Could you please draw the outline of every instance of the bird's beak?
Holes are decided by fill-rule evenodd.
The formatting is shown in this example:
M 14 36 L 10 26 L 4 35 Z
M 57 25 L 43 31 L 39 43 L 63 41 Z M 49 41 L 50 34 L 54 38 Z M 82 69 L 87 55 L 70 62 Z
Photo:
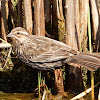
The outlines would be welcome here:
M 15 35 L 10 32 L 7 36 L 8 37 L 15 37 Z

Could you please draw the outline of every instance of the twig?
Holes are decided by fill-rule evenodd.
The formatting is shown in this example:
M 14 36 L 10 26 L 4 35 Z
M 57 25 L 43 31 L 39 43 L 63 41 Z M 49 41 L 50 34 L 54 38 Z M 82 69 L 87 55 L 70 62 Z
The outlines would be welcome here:
M 10 52 L 11 54 L 12 47 L 10 47 L 6 60 L 6 61 L 3 68 L 5 68 L 9 58 L 10 56 Z
M 42 100 L 45 100 L 46 91 L 44 91 L 43 95 Z
M 80 98 L 84 96 L 89 93 L 92 89 L 93 88 L 90 88 L 81 93 L 69 100 L 75 100 Z M 100 84 L 100 82 L 98 83 L 94 86 L 95 87 Z
M 1 38 L 0 39 L 2 42 L 1 44 L 0 42 L 0 48 L 7 48 L 13 46 L 11 44 Z
M 90 88 L 85 91 L 76 96 L 69 100 L 75 100 L 80 98 L 84 96 L 91 91 L 91 88 Z
M 45 87 L 47 85 L 45 84 L 41 84 L 40 87 L 41 89 L 41 87 Z M 35 93 L 38 89 L 39 91 L 39 85 L 38 88 L 37 87 L 34 91 Z
M 7 48 L 11 47 L 11 44 L 9 43 L 0 43 L 0 48 Z
M 4 39 L 0 38 L 1 41 L 7 43 L 7 41 L 3 40 Z

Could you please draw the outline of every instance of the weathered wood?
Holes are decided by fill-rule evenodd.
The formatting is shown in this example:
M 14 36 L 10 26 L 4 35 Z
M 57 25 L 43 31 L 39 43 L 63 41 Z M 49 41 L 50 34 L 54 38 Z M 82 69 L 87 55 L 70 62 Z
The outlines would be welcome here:
M 8 11 L 8 0 L 2 0 L 1 3 L 1 27 L 2 39 L 6 41 L 7 41 L 6 34 L 8 34 L 8 25 L 7 27 L 8 16 L 9 12 Z M 10 55 L 8 59 L 7 57 L 8 61 L 7 59 L 4 66 L 5 67 L 9 69 L 10 68 L 7 64 L 7 63 L 11 65 L 9 66 L 13 66 L 12 60 L 10 59 Z M 5 55 L 6 57 L 6 52 Z M 10 48 L 11 48 L 11 47 L 10 46 Z M 5 51 L 4 50 L 4 52 L 5 52 Z
M 61 67 L 60 69 L 55 69 L 54 74 L 55 72 L 55 84 L 57 88 L 57 92 L 58 94 L 63 96 L 67 96 L 67 95 L 64 91 L 63 78 L 62 71 Z
M 65 35 L 65 26 L 63 13 L 62 2 L 62 0 L 53 0 L 53 17 L 52 15 L 53 22 L 52 20 L 53 34 L 55 39 L 60 41 L 64 42 L 65 37 L 64 33 Z
M 44 11 L 44 0 L 34 0 L 34 34 L 42 36 L 45 36 L 45 24 Z
M 45 19 L 45 29 L 46 31 L 45 32 L 46 36 L 51 37 L 53 37 L 49 35 L 52 33 L 52 0 L 44 0 L 44 5 Z
M 88 9 L 88 0 L 80 0 L 80 35 L 81 39 L 80 37 L 82 51 L 86 51 L 87 49 L 87 23 Z
M 61 19 L 59 20 L 63 19 L 63 11 L 62 4 L 62 0 L 53 0 L 53 18 L 56 19 Z
M 17 14 L 14 9 L 14 6 L 12 0 L 9 0 L 8 4 L 9 8 L 9 13 L 10 13 L 13 25 L 13 27 L 17 27 L 18 26 L 17 19 Z
M 99 21 L 99 17 L 96 3 L 96 0 L 90 0 L 91 8 L 92 19 L 93 25 L 93 34 L 92 32 L 94 39 L 95 40 L 96 40 L 97 30 L 98 32 Z
M 53 17 L 52 15 L 53 19 L 53 23 L 52 27 L 53 25 L 53 30 L 54 38 L 62 42 L 64 42 L 65 27 L 64 20 L 63 11 L 62 4 L 62 0 L 53 0 Z M 57 89 L 57 93 L 63 96 L 65 95 L 63 83 L 62 69 L 61 68 L 59 69 L 55 69 L 55 82 Z
M 32 34 L 33 25 L 32 16 L 32 11 L 31 4 L 31 0 L 24 0 L 23 5 L 24 5 L 24 9 L 25 23 L 25 27 L 30 34 Z
M 0 1 L 0 13 L 1 11 L 1 0 Z
M 75 0 L 69 1 L 71 0 L 67 0 L 65 5 L 66 11 L 65 10 L 66 16 L 66 20 L 65 24 L 66 22 L 66 27 L 65 28 L 67 29 L 65 29 L 66 33 L 65 37 L 66 35 L 66 44 L 72 47 L 77 50 L 78 50 L 77 38 L 77 34 L 75 34 L 75 13 L 74 8 L 75 10 L 74 1 Z
M 23 17 L 22 12 L 23 14 L 22 9 L 22 0 L 18 0 L 18 24 L 20 25 L 17 25 L 23 27 Z
M 2 7 L 1 5 L 1 29 L 2 37 L 6 42 L 7 40 L 6 35 L 8 32 L 7 26 L 8 14 L 8 1 L 6 0 L 7 1 L 3 0 L 1 2 Z
M 80 37 L 81 39 L 80 34 L 80 27 L 79 26 L 80 22 L 79 17 L 80 19 L 79 10 L 79 0 L 75 0 L 75 21 L 76 27 L 77 39 L 78 49 L 80 52 L 81 48 L 81 44 Z
M 93 50 L 97 52 L 98 51 L 100 51 L 100 27 L 99 23 L 100 25 L 99 21 L 100 23 L 100 17 L 99 19 L 100 13 L 100 2 L 99 4 L 100 0 L 90 0 L 90 3 L 91 7 L 90 5 L 91 10 L 92 20 L 92 28 L 93 26 L 92 31 L 92 37 L 94 41 L 95 45 L 93 46 Z
M 59 69 L 55 69 L 54 74 L 55 72 L 55 82 L 57 89 L 58 94 L 63 95 L 64 90 L 63 86 L 63 82 L 62 69 L 61 68 Z
M 51 19 L 51 10 L 52 12 L 51 5 L 51 0 L 44 0 L 44 5 L 45 17 L 45 22 L 49 22 Z
M 90 92 L 91 92 L 91 88 L 90 88 L 86 90 L 74 97 L 69 100 L 75 100 L 80 99 L 81 100 L 82 97 L 86 95 Z M 84 100 L 84 99 L 83 98 L 83 100 Z
M 79 8 L 77 3 L 79 2 L 77 0 L 76 2 L 73 0 L 66 0 L 65 5 L 65 32 L 66 44 L 73 48 L 73 49 L 78 50 L 79 50 L 79 28 L 78 23 L 80 23 L 76 21 L 79 19 L 76 19 L 77 15 L 78 14 L 80 13 L 75 11 L 80 9 L 77 8 Z M 66 75 L 67 73 L 66 77 L 65 81 L 66 79 L 66 88 L 72 91 L 75 91 L 80 92 L 82 88 L 82 84 L 81 69 L 79 68 L 77 68 L 73 66 L 70 66 L 66 64 Z M 79 17 L 79 15 L 77 16 Z

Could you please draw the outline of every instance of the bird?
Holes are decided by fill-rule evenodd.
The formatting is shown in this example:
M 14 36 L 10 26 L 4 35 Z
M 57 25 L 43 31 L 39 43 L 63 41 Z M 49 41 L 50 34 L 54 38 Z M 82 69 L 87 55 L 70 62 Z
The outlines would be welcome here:
M 33 68 L 41 70 L 54 70 L 55 68 L 59 68 L 63 66 L 65 63 L 70 64 L 74 64 L 79 65 L 84 67 L 90 71 L 96 71 L 99 67 L 100 69 L 100 53 L 88 53 L 80 52 L 76 50 L 75 50 L 69 46 L 64 43 L 61 42 L 47 37 L 34 35 L 30 35 L 24 28 L 20 27 L 15 27 L 17 28 L 12 29 L 10 33 L 6 36 L 9 37 L 11 37 L 14 50 L 19 59 L 26 63 L 28 65 L 32 67 Z

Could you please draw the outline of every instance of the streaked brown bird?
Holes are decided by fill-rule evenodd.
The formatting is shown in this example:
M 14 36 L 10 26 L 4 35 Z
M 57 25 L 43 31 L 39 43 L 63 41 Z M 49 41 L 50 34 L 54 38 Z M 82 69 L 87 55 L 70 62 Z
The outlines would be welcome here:
M 100 66 L 100 54 L 98 53 L 91 53 L 93 54 L 87 53 L 80 53 L 80 52 L 73 49 L 67 45 L 61 42 L 45 37 L 42 36 L 30 35 L 24 28 L 18 27 L 14 29 L 7 35 L 7 37 L 11 37 L 13 42 L 13 45 L 15 52 L 19 58 L 20 59 L 27 64 L 33 68 L 39 69 L 42 70 L 49 70 L 53 69 L 57 67 L 61 67 L 62 65 L 66 63 L 71 64 L 77 64 L 83 66 L 89 70 L 92 71 L 96 71 Z

